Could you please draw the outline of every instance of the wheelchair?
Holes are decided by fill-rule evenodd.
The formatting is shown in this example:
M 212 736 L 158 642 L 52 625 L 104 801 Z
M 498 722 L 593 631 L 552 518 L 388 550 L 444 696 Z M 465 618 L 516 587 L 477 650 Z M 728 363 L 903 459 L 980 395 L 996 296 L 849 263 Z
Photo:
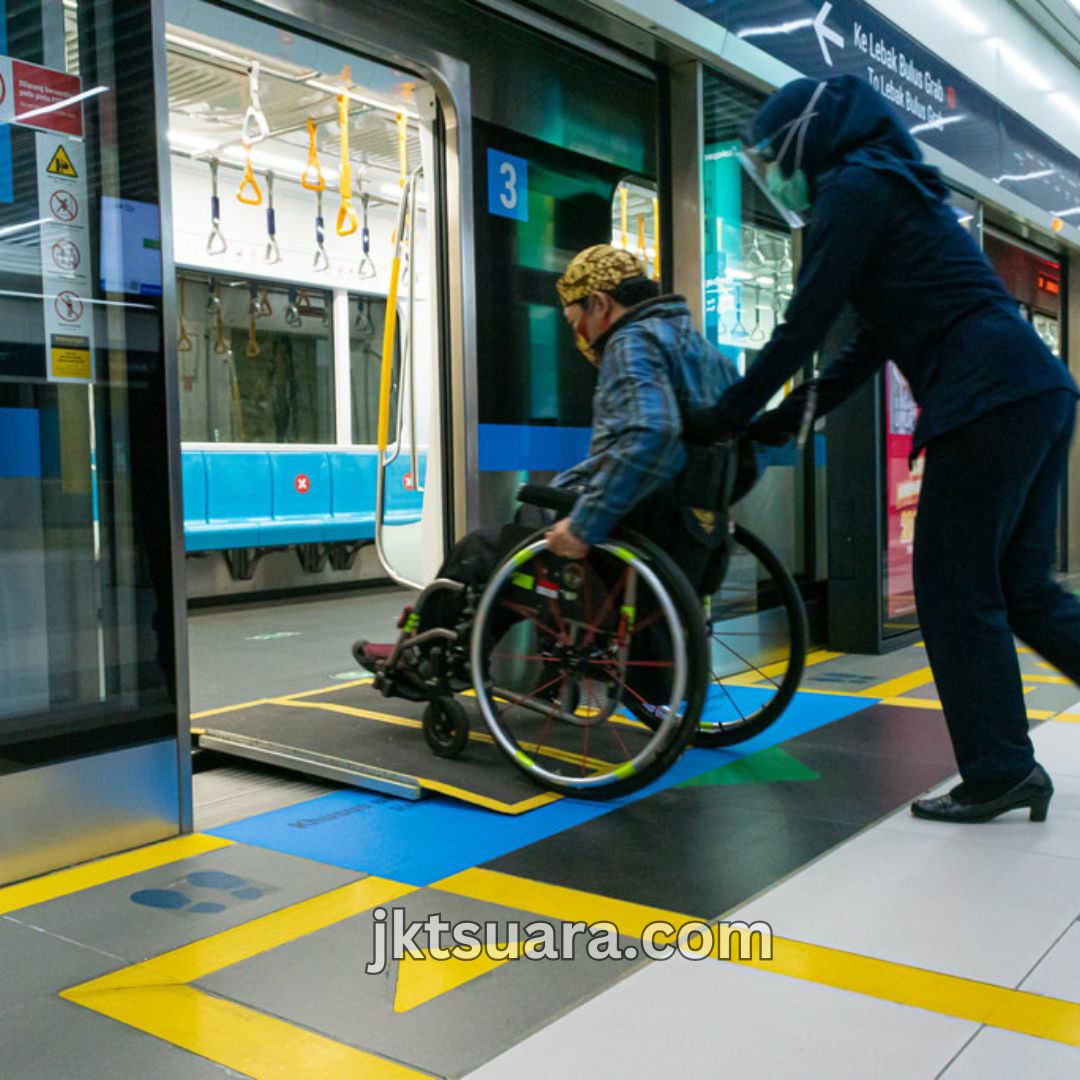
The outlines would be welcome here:
M 619 527 L 610 539 L 592 547 L 584 560 L 567 560 L 551 554 L 540 529 L 503 558 L 482 590 L 448 579 L 435 579 L 419 596 L 374 686 L 383 693 L 427 701 L 422 730 L 433 752 L 455 758 L 470 742 L 469 713 L 456 694 L 473 693 L 488 735 L 516 766 L 545 788 L 588 800 L 625 795 L 661 776 L 689 744 L 721 748 L 750 739 L 772 724 L 792 699 L 801 677 L 807 641 L 806 617 L 798 589 L 782 564 L 761 540 L 739 525 L 728 525 L 724 579 L 708 598 L 697 595 L 682 570 L 657 544 L 630 528 Z M 426 601 L 442 589 L 461 594 L 461 618 L 455 626 L 419 630 Z M 519 489 L 520 502 L 562 513 L 569 510 L 575 496 L 557 489 L 528 484 Z

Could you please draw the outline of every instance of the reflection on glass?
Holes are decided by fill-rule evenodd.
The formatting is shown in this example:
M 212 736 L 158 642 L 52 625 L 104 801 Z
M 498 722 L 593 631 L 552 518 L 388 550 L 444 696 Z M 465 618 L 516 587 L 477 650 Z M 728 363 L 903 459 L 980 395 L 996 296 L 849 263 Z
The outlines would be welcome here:
M 331 444 L 335 437 L 332 332 L 332 300 L 331 293 L 186 271 L 178 275 L 179 320 L 178 339 L 181 386 L 181 433 L 183 441 L 241 443 Z
M 617 186 L 612 202 L 612 245 L 632 252 L 644 262 L 654 280 L 660 280 L 659 231 L 659 203 L 655 184 L 648 180 L 628 178 Z
M 381 374 L 381 360 L 386 308 L 385 298 L 349 295 L 349 305 L 351 322 L 350 339 L 350 370 L 352 405 L 353 443 L 363 445 L 376 445 Z M 399 359 L 395 344 L 395 360 L 390 405 L 391 424 L 397 414 Z M 395 433 L 391 430 L 391 440 Z

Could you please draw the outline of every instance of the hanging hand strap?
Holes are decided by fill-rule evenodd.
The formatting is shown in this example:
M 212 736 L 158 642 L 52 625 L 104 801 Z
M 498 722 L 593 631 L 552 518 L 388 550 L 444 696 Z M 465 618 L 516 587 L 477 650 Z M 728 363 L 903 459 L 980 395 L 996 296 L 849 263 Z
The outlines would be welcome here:
M 179 278 L 179 297 L 180 301 L 179 326 L 178 351 L 184 353 L 193 351 L 194 345 L 187 331 L 185 323 L 185 283 L 186 279 L 181 275 Z
M 211 157 L 209 162 L 211 174 L 211 230 L 207 239 L 206 250 L 207 255 L 220 255 L 227 251 L 228 246 L 220 226 L 221 211 L 218 190 L 218 172 L 219 162 L 216 157 Z
M 272 265 L 282 262 L 282 257 L 276 236 L 276 220 L 273 202 L 273 193 L 274 175 L 273 171 L 268 171 L 266 178 L 267 188 L 267 230 L 268 240 L 265 253 L 265 260 L 268 264 Z
M 323 212 L 323 196 L 320 189 L 317 194 L 317 202 L 315 222 L 316 249 L 313 262 L 313 271 L 320 272 L 328 270 L 330 265 L 327 253 L 324 246 L 325 236 L 325 231 Z
M 260 66 L 259 61 L 251 61 L 248 71 L 249 91 L 249 104 L 243 120 L 241 137 L 243 142 L 249 146 L 267 138 L 270 133 L 267 121 L 261 107 L 259 92 L 259 74 Z
M 215 329 L 214 352 L 217 355 L 223 355 L 227 354 L 229 350 L 221 308 L 218 306 L 215 313 Z
M 263 198 L 262 192 L 256 180 L 251 161 L 251 146 L 245 146 L 245 164 L 242 181 L 236 196 L 238 201 L 246 205 L 258 206 L 262 204 Z M 245 195 L 245 190 L 250 187 L 251 195 Z
M 349 125 L 348 96 L 340 93 L 337 98 L 340 135 L 341 164 L 340 169 L 340 190 L 341 202 L 336 223 L 336 231 L 339 236 L 349 236 L 358 229 L 357 215 L 352 203 L 352 184 L 351 163 L 349 157 Z
M 309 146 L 307 163 L 301 177 L 301 185 L 311 191 L 320 193 L 326 188 L 326 182 L 319 162 L 317 146 L 317 128 L 314 120 L 309 117 L 306 122 L 309 139 Z M 314 179 L 309 178 L 314 172 Z
M 359 278 L 364 279 L 369 279 L 376 276 L 376 269 L 370 254 L 370 231 L 368 223 L 368 210 L 369 196 L 366 192 L 361 194 L 363 227 L 361 231 L 362 245 L 362 256 L 358 270 Z

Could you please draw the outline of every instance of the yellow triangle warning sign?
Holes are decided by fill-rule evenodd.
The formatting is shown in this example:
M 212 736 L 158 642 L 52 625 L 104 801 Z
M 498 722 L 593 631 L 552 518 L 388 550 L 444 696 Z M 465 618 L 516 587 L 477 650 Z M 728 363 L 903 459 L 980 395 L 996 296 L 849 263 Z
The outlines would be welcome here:
M 424 958 L 418 959 L 406 954 L 398 963 L 397 980 L 394 999 L 394 1011 L 398 1013 L 409 1011 L 493 970 L 510 960 L 516 959 L 526 952 L 535 953 L 540 943 L 536 941 L 498 943 L 489 951 L 480 951 L 478 955 L 467 958 L 447 954 L 448 950 L 439 950 L 439 958 L 434 957 L 431 950 L 421 950 Z M 477 951 L 470 948 L 465 953 Z
M 51 174 L 71 178 L 76 178 L 78 173 L 69 155 L 63 145 L 59 145 L 51 159 L 46 171 Z

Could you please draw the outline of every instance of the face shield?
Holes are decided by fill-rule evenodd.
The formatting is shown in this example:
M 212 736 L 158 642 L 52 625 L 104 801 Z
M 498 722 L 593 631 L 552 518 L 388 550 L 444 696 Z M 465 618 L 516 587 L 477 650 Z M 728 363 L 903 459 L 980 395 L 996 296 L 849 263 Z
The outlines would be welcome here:
M 788 122 L 770 136 L 741 152 L 738 157 L 742 167 L 789 226 L 794 229 L 803 227 L 806 223 L 804 216 L 810 205 L 808 180 L 802 168 L 804 145 L 809 124 L 816 115 L 815 107 L 827 84 L 820 82 L 799 117 Z M 779 166 L 794 141 L 794 152 L 792 169 L 786 176 Z M 784 138 L 776 152 L 773 147 L 782 134 Z

